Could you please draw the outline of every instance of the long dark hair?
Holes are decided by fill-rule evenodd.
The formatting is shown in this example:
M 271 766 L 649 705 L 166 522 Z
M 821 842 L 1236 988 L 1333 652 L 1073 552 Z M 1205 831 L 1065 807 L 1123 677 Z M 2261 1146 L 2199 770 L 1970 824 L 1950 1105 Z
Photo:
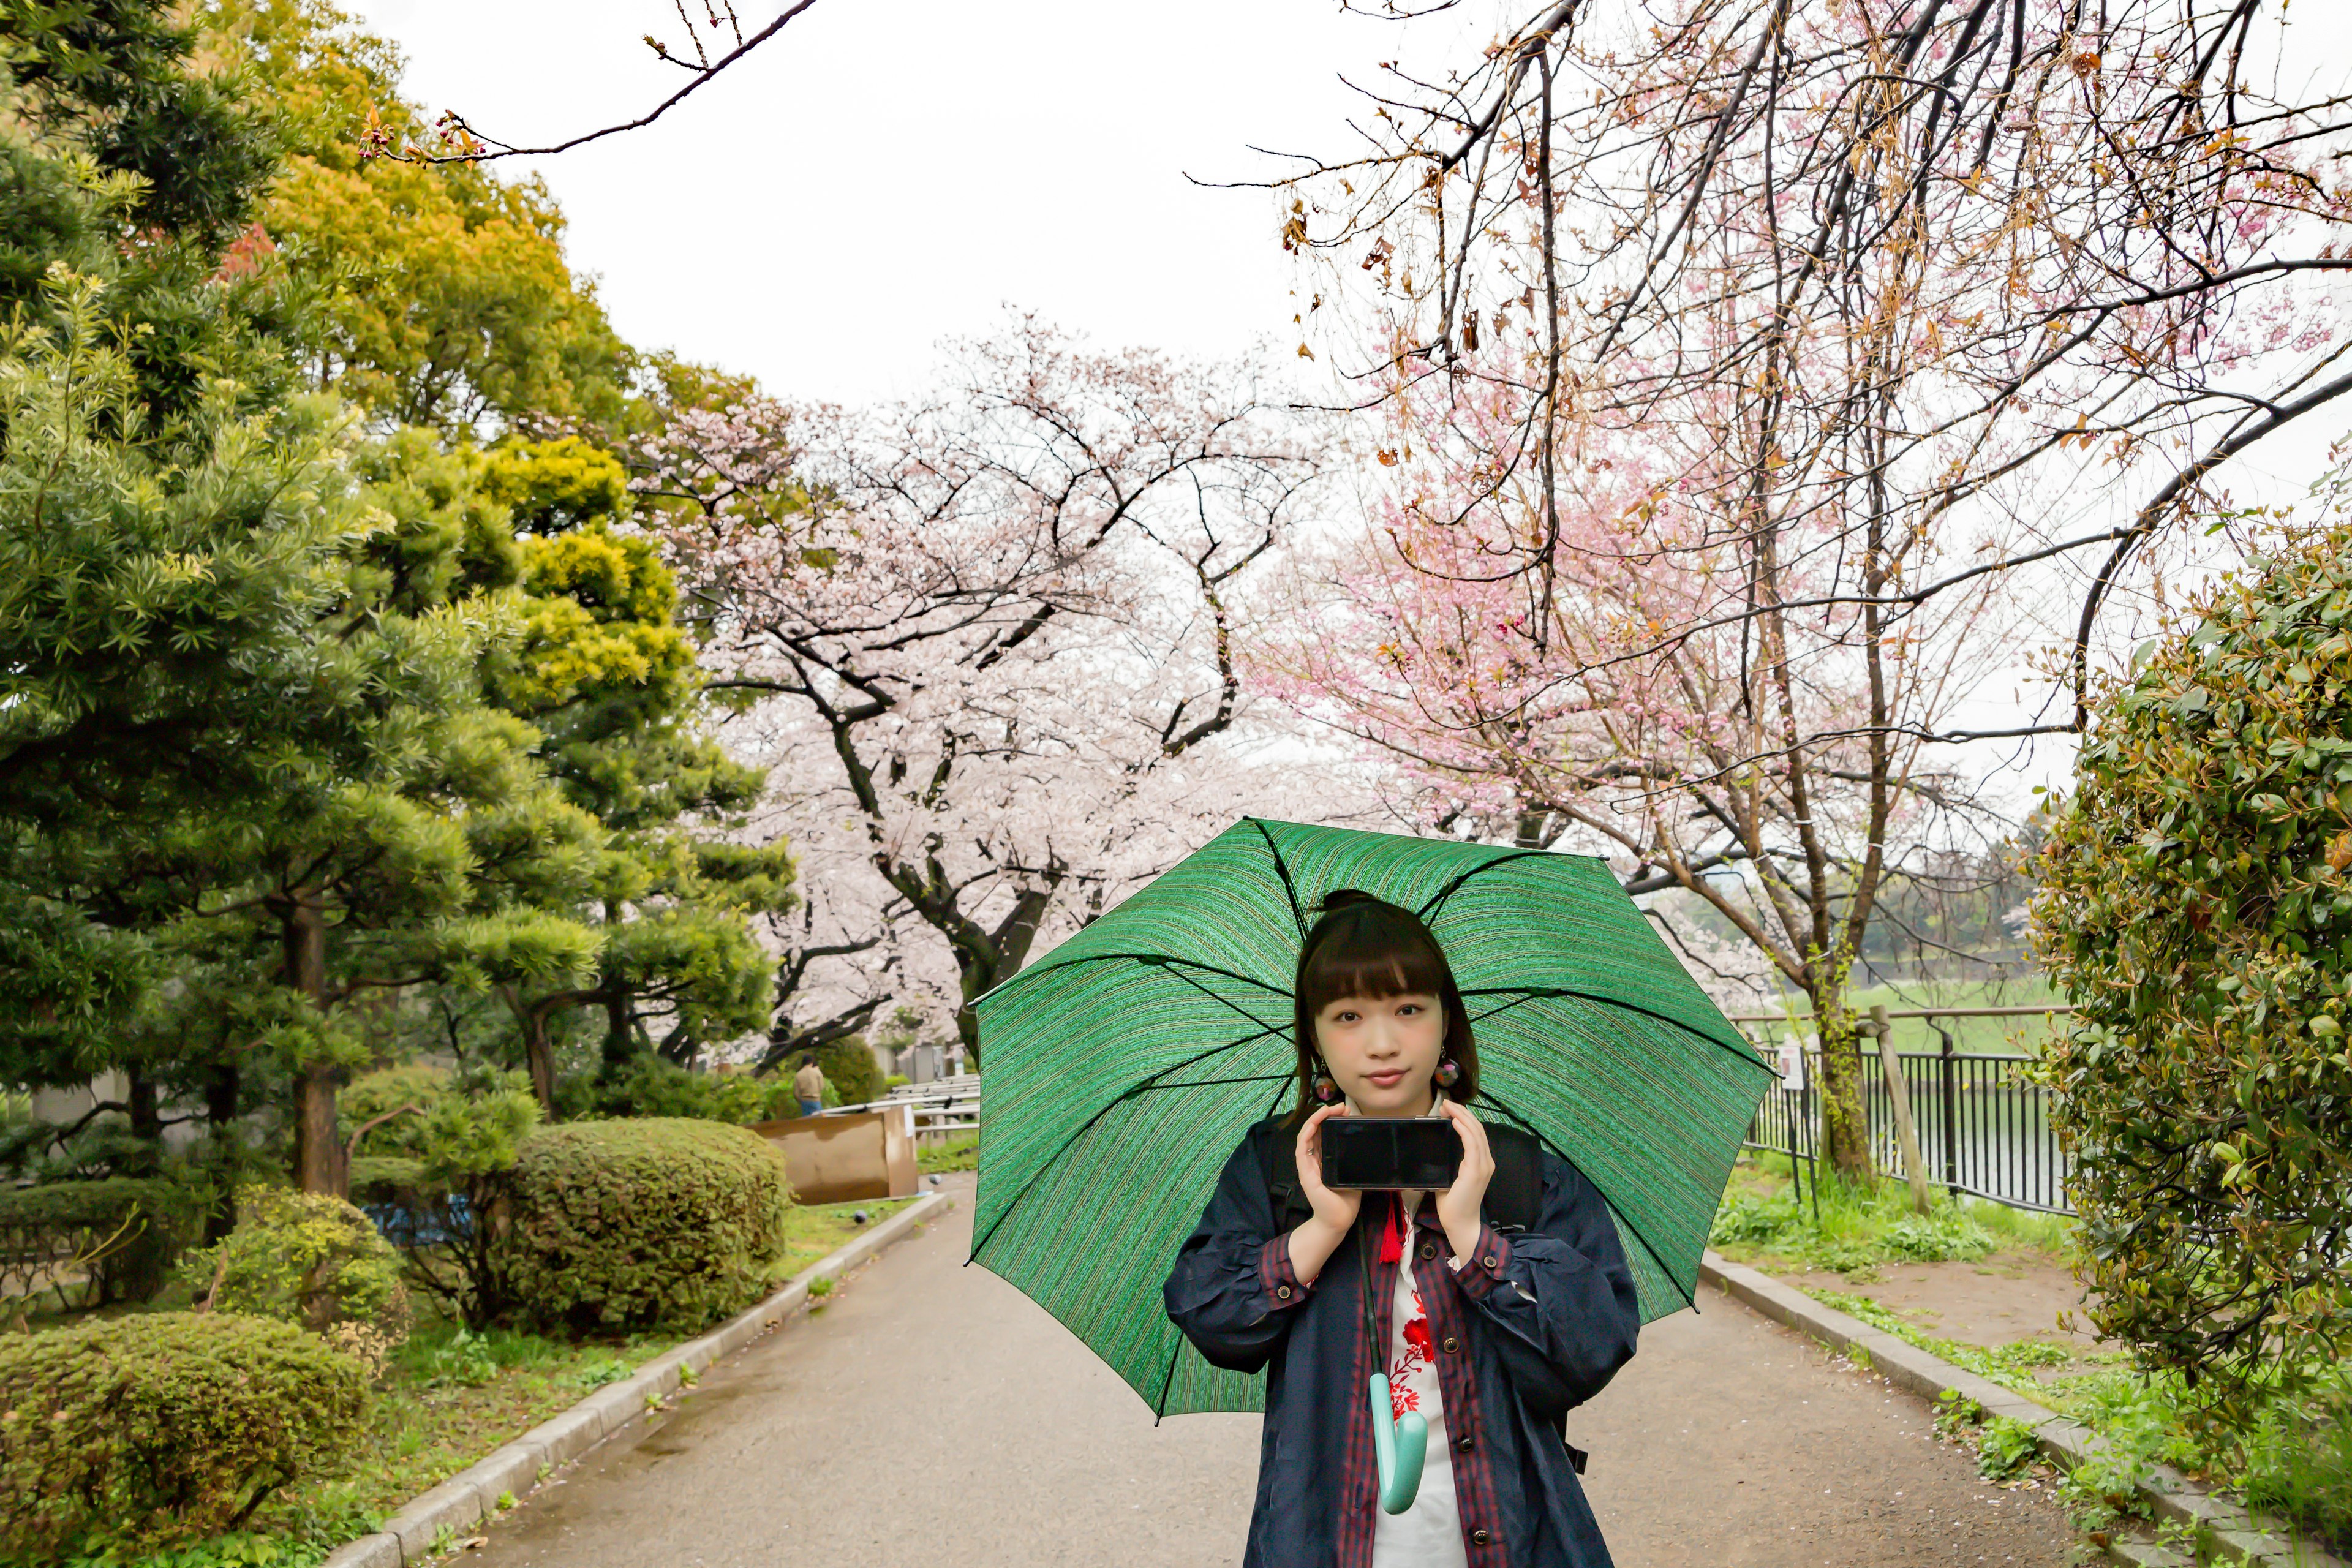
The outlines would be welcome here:
M 1461 1074 L 1446 1093 L 1466 1104 L 1476 1093 L 1477 1060 L 1470 1020 L 1451 968 L 1436 939 L 1414 913 L 1359 890 L 1342 889 L 1324 897 L 1321 914 L 1304 941 L 1295 979 L 1295 1039 L 1298 1102 L 1288 1119 L 1295 1125 L 1316 1107 L 1311 1085 L 1320 1065 L 1314 1029 L 1315 1016 L 1330 1003 L 1355 995 L 1375 1000 L 1411 993 L 1439 996 L 1446 1022 L 1442 1054 L 1455 1060 Z

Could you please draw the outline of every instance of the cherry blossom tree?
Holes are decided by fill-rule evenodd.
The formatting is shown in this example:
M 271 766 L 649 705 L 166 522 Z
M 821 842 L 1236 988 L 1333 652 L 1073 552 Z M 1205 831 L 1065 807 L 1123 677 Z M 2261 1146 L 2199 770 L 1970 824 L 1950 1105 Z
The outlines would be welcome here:
M 711 416 L 681 416 L 645 446 L 642 492 L 668 500 L 651 514 L 703 617 L 714 687 L 759 700 L 744 741 L 771 763 L 774 826 L 792 838 L 813 899 L 828 899 L 836 926 L 800 933 L 805 947 L 845 946 L 878 923 L 927 931 L 929 951 L 907 956 L 919 981 L 948 963 L 961 1037 L 977 1051 L 969 1001 L 1016 972 L 1034 950 L 1282 789 L 1283 772 L 1249 766 L 1264 740 L 1234 644 L 1242 588 L 1283 537 L 1318 465 L 1308 435 L 1242 371 L 1181 367 L 1144 353 L 1102 353 L 1024 319 L 999 340 L 963 346 L 934 395 L 864 414 L 745 401 Z
M 1381 469 L 1392 483 L 1370 548 L 1326 578 L 1358 607 L 1326 645 L 1282 659 L 1334 716 L 1535 837 L 1570 830 L 1619 855 L 1631 886 L 1674 885 L 1717 906 L 1811 1000 L 1830 1047 L 1830 1146 L 1846 1167 L 1866 1161 L 1845 980 L 1885 878 L 1938 814 L 1973 805 L 1943 745 L 2076 730 L 2098 616 L 2131 564 L 2212 491 L 2232 457 L 2352 390 L 2347 339 L 2316 274 L 2344 266 L 2346 100 L 2301 88 L 2281 13 L 2254 0 L 2021 0 L 1679 1 L 1641 7 L 1562 0 L 1451 75 L 1393 68 L 1360 156 L 1288 177 L 1286 244 L 1331 263 L 1326 319 L 1388 418 Z M 1955 713 L 2036 646 L 2047 648 L 2056 710 L 1969 731 Z

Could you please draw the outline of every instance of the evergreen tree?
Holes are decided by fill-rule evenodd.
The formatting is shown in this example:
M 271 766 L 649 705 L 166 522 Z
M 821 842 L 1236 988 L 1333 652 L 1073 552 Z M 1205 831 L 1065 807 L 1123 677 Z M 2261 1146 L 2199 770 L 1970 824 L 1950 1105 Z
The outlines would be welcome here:
M 678 624 L 676 583 L 646 540 L 614 531 L 610 511 L 623 493 L 616 464 L 604 484 L 578 443 L 507 449 L 491 454 L 493 480 L 514 493 L 524 473 L 539 481 L 523 500 L 531 525 L 551 528 L 564 511 L 586 524 L 525 542 L 526 635 L 493 664 L 492 694 L 542 731 L 541 753 L 569 799 L 609 831 L 593 905 L 604 936 L 601 966 L 592 984 L 536 988 L 513 984 L 502 992 L 517 1019 L 534 1087 L 551 1115 L 556 1107 L 552 1026 L 567 1011 L 593 1007 L 604 1013 L 603 1068 L 609 1076 L 655 1047 L 648 1026 L 664 1022 L 663 1055 L 685 1064 L 707 1043 L 765 1028 L 773 1006 L 772 962 L 751 928 L 751 917 L 790 908 L 793 868 L 782 845 L 742 845 L 726 837 L 760 795 L 765 775 L 731 760 L 714 739 L 693 645 Z

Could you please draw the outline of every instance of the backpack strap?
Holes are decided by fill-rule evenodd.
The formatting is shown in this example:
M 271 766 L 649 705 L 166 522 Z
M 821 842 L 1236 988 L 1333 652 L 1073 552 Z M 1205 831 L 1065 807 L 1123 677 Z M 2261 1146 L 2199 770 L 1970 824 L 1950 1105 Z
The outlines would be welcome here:
M 1481 1208 L 1487 1221 L 1501 1232 L 1530 1229 L 1540 1215 L 1543 1187 L 1540 1145 L 1532 1135 L 1517 1127 L 1489 1122 L 1485 1126 L 1496 1166 Z M 1256 1123 L 1250 1133 L 1264 1170 L 1269 1203 L 1277 1230 L 1288 1231 L 1312 1215 L 1312 1206 L 1302 1189 L 1297 1168 L 1296 1134 L 1285 1116 L 1276 1116 Z

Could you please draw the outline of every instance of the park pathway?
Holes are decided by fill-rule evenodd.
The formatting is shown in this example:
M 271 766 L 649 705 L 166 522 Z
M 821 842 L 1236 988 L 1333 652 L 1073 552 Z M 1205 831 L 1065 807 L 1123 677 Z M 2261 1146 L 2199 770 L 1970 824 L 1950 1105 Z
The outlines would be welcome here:
M 1238 1561 L 1255 1469 L 1256 1416 L 1174 1417 L 1156 1428 L 1141 1402 L 1047 1315 L 984 1269 L 966 1268 L 971 1209 L 968 1176 L 943 1220 L 885 1253 L 825 1306 L 720 1365 L 633 1447 L 601 1449 L 534 1497 L 465 1560 L 482 1568 L 903 1568 L 940 1561 L 968 1568 L 1077 1564 L 1118 1568 L 1208 1568 Z M 1709 1291 L 1701 1307 L 1646 1329 L 1638 1358 L 1571 1423 L 1571 1438 L 1593 1452 L 1588 1487 L 1620 1568 L 1970 1568 L 1976 1563 L 2054 1568 L 2069 1561 L 2065 1526 L 2044 1497 L 1985 1486 L 1966 1454 L 1933 1441 L 1925 1407 Z

